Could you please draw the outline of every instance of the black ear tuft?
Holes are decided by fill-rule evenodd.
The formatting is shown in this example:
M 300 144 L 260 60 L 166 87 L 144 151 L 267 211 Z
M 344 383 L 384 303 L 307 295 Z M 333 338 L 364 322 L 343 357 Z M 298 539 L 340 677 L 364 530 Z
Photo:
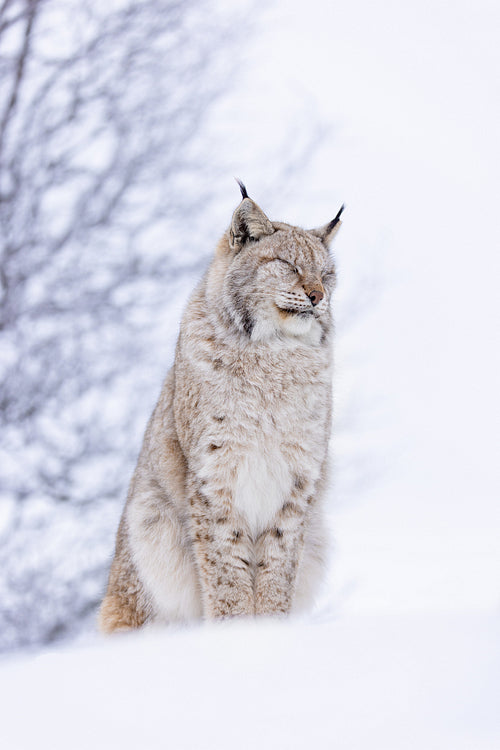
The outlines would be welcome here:
M 329 247 L 330 243 L 340 227 L 341 223 L 342 223 L 340 218 L 344 210 L 345 206 L 343 203 L 340 209 L 334 219 L 324 226 L 311 230 L 311 233 L 320 239 L 326 247 Z
M 243 198 L 233 214 L 229 232 L 229 244 L 232 249 L 238 251 L 250 240 L 258 240 L 263 236 L 273 234 L 275 230 L 272 224 L 262 210 L 253 200 L 249 198 L 245 186 L 241 181 L 237 179 Z
M 326 236 L 328 236 L 339 222 L 340 221 L 340 217 L 343 212 L 345 208 L 345 204 L 342 204 L 341 208 L 340 209 L 334 219 L 328 224 L 326 232 Z
M 242 181 L 239 178 L 235 178 L 235 179 L 239 186 L 241 191 L 242 196 L 242 200 L 249 197 L 245 186 Z

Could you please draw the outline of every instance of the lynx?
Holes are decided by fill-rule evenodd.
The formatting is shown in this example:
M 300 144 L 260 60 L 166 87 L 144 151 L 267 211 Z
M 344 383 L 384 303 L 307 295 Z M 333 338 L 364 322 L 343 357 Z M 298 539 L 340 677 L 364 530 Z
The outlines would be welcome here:
M 311 605 L 324 567 L 326 535 L 322 517 L 322 497 L 325 490 L 331 418 L 331 298 L 335 283 L 335 266 L 328 246 L 339 227 L 343 205 L 335 218 L 322 228 L 308 231 L 283 223 L 270 221 L 240 183 L 242 199 L 206 273 L 192 295 L 182 319 L 174 364 L 167 376 L 158 402 L 149 422 L 117 534 L 115 554 L 99 618 L 100 630 L 108 632 L 138 627 L 144 624 L 256 615 L 282 615 Z

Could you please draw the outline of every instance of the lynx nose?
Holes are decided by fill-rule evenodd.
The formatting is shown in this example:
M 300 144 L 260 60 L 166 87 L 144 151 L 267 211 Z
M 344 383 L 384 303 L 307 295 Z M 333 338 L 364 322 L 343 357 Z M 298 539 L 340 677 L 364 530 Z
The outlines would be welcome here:
M 312 290 L 308 295 L 310 299 L 313 306 L 315 306 L 323 299 L 324 295 L 322 291 L 318 290 Z

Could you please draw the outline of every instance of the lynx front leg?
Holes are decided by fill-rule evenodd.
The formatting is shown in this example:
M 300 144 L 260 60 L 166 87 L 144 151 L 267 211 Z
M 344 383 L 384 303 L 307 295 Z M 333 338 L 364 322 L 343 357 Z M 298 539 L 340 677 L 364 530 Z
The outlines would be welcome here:
M 230 616 L 252 616 L 255 610 L 251 566 L 251 550 L 248 536 L 235 520 L 228 498 L 210 496 L 198 489 L 190 499 L 194 544 L 203 595 L 204 613 L 207 618 L 218 618 Z
M 256 614 L 281 614 L 288 613 L 292 606 L 298 567 L 303 546 L 305 509 L 302 503 L 291 501 L 286 503 L 277 515 L 273 527 L 267 530 L 262 534 L 257 543 L 257 570 L 255 582 L 255 598 Z

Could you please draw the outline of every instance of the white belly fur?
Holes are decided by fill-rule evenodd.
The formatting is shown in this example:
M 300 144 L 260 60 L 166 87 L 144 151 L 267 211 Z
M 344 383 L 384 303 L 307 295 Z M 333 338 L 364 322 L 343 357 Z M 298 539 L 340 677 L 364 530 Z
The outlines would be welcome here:
M 236 510 L 242 514 L 248 524 L 251 534 L 255 537 L 265 529 L 271 522 L 274 516 L 286 500 L 291 488 L 291 476 L 290 471 L 280 451 L 277 447 L 263 441 L 261 446 L 255 447 L 248 452 L 239 467 L 236 484 L 234 501 Z

